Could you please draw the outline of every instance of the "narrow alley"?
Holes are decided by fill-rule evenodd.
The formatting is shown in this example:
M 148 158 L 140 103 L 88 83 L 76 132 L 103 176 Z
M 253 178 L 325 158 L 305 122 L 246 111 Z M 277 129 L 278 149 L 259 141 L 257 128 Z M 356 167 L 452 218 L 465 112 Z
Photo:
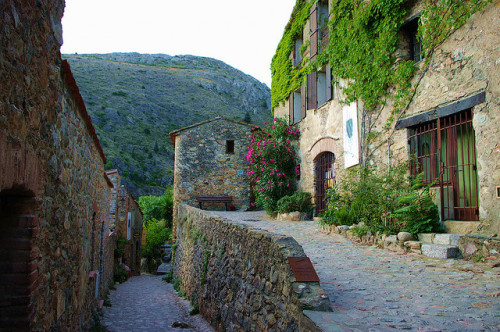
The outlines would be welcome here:
M 179 297 L 171 284 L 162 280 L 162 276 L 144 275 L 133 277 L 126 282 L 116 286 L 116 290 L 111 290 L 109 298 L 112 305 L 111 307 L 103 307 L 104 316 L 101 320 L 101 324 L 105 326 L 108 331 L 122 332 L 147 331 L 189 331 L 208 332 L 213 331 L 210 325 L 199 315 L 189 315 L 190 307 L 189 302 Z M 173 324 L 177 322 L 182 324 Z

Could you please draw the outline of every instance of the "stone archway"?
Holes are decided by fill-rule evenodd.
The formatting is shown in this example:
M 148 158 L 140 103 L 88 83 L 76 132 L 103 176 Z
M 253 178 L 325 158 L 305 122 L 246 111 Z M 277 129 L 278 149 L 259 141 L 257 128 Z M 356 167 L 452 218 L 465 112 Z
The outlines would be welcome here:
M 38 283 L 39 279 L 38 266 L 39 251 L 34 245 L 36 237 L 39 231 L 39 220 L 36 215 L 37 205 L 33 195 L 30 191 L 22 190 L 5 190 L 0 193 L 0 330 L 7 329 L 27 331 L 32 330 L 35 307 L 33 298 L 38 291 Z

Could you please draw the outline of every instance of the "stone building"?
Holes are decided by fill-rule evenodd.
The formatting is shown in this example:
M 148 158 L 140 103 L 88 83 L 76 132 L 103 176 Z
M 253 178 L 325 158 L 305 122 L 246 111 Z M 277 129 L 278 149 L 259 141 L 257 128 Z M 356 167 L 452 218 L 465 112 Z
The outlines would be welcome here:
M 0 111 L 0 299 L 0 330 L 38 331 L 61 330 L 88 330 L 92 314 L 98 307 L 100 300 L 112 281 L 112 268 L 114 239 L 110 234 L 110 195 L 113 184 L 104 171 L 105 156 L 67 61 L 61 59 L 63 1 L 0 1 L 0 15 L 2 23 L 0 30 Z
M 125 186 L 121 185 L 121 179 L 117 169 L 105 171 L 114 185 L 111 195 L 110 214 L 110 226 L 116 239 L 123 239 L 124 252 L 123 256 L 117 258 L 116 264 L 123 263 L 130 267 L 135 274 L 140 274 L 141 240 L 143 229 L 143 214 L 138 204 L 133 196 Z
M 122 185 L 120 188 L 120 192 L 117 205 L 118 219 L 116 226 L 116 231 L 119 237 L 123 238 L 126 240 L 124 256 L 122 258 L 123 263 L 129 266 L 135 274 L 140 274 L 141 245 L 142 225 L 143 217 L 141 209 L 135 199 L 126 187 Z
M 341 179 L 346 168 L 370 163 L 382 170 L 414 157 L 411 169 L 414 174 L 424 172 L 425 183 L 437 182 L 432 189 L 445 227 L 449 233 L 471 233 L 489 236 L 500 232 L 500 165 L 499 161 L 500 143 L 498 138 L 500 126 L 500 8 L 495 0 L 473 14 L 460 28 L 450 31 L 450 35 L 437 45 L 431 54 L 422 60 L 421 44 L 417 34 L 417 28 L 426 24 L 420 17 L 426 6 L 424 1 L 407 1 L 408 11 L 399 31 L 399 47 L 395 53 L 394 71 L 401 61 L 415 61 L 416 71 L 411 82 L 414 89 L 411 100 L 402 113 L 398 113 L 393 122 L 389 121 L 395 108 L 395 87 L 388 87 L 384 105 L 371 113 L 366 110 L 364 100 L 358 99 L 349 104 L 345 104 L 345 88 L 351 81 L 332 75 L 331 60 L 310 71 L 296 88 L 274 105 L 274 116 L 286 117 L 300 128 L 301 134 L 298 150 L 301 164 L 300 188 L 314 195 L 317 213 L 325 208 L 325 189 L 335 181 Z M 291 30 L 295 21 L 300 19 L 300 9 L 307 3 L 310 7 L 302 31 L 296 34 L 288 56 L 290 67 L 299 69 L 321 57 L 323 49 L 331 42 L 328 23 L 338 16 L 330 1 L 314 1 L 298 0 L 283 39 Z M 280 86 L 288 84 L 292 78 L 273 73 L 273 94 L 279 93 Z
M 169 133 L 175 148 L 174 181 L 174 212 L 179 202 L 198 207 L 196 196 L 203 195 L 211 195 L 232 196 L 231 209 L 246 209 L 250 203 L 250 188 L 246 173 L 248 164 L 245 158 L 252 130 L 258 127 L 252 125 L 218 116 L 218 117 L 195 124 Z M 224 209 L 224 204 L 218 203 L 211 205 L 204 203 L 204 208 Z

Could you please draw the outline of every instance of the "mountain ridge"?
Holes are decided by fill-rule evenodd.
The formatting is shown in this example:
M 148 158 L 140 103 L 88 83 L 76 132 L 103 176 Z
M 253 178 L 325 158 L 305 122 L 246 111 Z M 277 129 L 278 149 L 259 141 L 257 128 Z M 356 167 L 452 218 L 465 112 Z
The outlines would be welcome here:
M 107 168 L 117 168 L 120 172 L 124 182 L 135 197 L 162 194 L 166 186 L 172 183 L 174 150 L 168 134 L 170 132 L 219 115 L 261 126 L 263 122 L 271 118 L 269 87 L 251 76 L 216 59 L 187 55 L 179 55 L 128 53 L 110 53 L 108 54 L 63 54 L 69 63 L 108 160 Z

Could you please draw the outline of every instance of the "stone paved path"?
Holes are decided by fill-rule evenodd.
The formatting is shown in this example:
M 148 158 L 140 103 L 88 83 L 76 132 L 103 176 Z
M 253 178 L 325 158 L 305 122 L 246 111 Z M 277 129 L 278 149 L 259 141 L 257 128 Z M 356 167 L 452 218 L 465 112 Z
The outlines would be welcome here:
M 190 306 L 188 302 L 178 297 L 171 284 L 161 280 L 162 276 L 143 275 L 131 277 L 127 282 L 116 286 L 116 290 L 110 290 L 111 307 L 103 307 L 104 315 L 102 323 L 109 331 L 124 332 L 147 331 L 214 331 L 211 327 L 200 315 L 192 316 L 189 315 Z M 192 328 L 184 329 L 170 327 L 176 320 L 187 324 Z
M 271 220 L 262 212 L 211 212 L 226 218 L 259 228 L 294 237 L 303 247 L 305 252 L 311 259 L 320 278 L 322 286 L 330 298 L 334 312 L 330 314 L 312 313 L 314 320 L 321 323 L 321 327 L 326 331 L 389 331 L 402 330 L 425 331 L 500 331 L 500 268 L 489 269 L 484 265 L 473 264 L 463 260 L 445 260 L 433 259 L 417 254 L 400 254 L 370 246 L 363 246 L 356 244 L 337 234 L 328 234 L 320 232 L 315 222 L 279 222 Z

